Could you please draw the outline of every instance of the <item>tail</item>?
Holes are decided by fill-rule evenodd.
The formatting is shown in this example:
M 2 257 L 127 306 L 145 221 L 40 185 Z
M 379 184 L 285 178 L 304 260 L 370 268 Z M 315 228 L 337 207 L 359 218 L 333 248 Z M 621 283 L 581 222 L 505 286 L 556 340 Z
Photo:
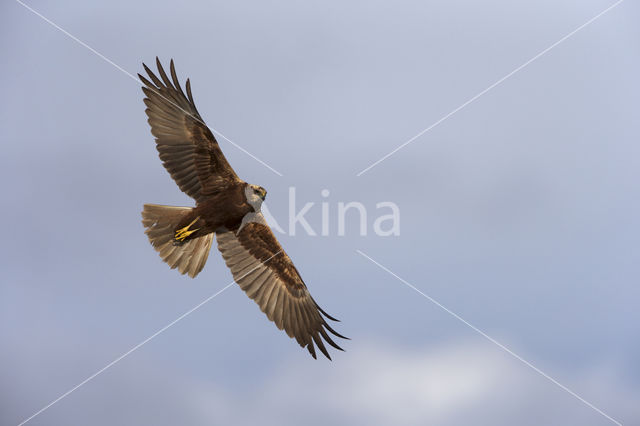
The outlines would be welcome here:
M 142 223 L 146 229 L 146 233 L 151 243 L 164 261 L 173 269 L 177 268 L 182 275 L 186 273 L 193 278 L 202 270 L 207 260 L 213 239 L 213 233 L 189 240 L 181 244 L 174 244 L 175 229 L 182 218 L 192 210 L 190 207 L 180 207 L 149 204 L 145 204 L 142 213 Z

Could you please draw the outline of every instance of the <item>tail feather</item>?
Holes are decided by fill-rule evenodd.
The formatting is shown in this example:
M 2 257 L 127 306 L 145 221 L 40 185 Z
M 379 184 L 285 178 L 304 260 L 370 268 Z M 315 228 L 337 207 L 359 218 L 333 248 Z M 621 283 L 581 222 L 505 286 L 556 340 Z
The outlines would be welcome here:
M 175 229 L 184 216 L 193 210 L 189 207 L 180 207 L 149 204 L 145 204 L 142 213 L 144 227 L 149 240 L 160 256 L 172 269 L 177 268 L 182 275 L 186 273 L 193 278 L 202 270 L 208 258 L 213 238 L 213 233 L 189 240 L 181 244 L 174 244 Z

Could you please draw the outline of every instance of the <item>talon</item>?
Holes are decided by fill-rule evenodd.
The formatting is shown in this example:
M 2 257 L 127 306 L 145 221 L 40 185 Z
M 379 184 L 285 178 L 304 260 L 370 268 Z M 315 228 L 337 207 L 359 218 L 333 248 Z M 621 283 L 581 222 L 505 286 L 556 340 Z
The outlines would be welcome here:
M 192 229 L 194 230 L 189 230 L 189 229 L 199 218 L 200 217 L 196 217 L 192 222 L 183 228 L 180 229 L 175 232 L 175 234 L 174 238 L 179 241 L 183 241 L 189 236 L 199 230 L 201 228 Z
M 175 239 L 179 241 L 183 241 L 190 235 L 199 230 L 199 229 L 200 228 L 188 231 L 184 231 L 184 232 L 180 234 L 176 234 Z

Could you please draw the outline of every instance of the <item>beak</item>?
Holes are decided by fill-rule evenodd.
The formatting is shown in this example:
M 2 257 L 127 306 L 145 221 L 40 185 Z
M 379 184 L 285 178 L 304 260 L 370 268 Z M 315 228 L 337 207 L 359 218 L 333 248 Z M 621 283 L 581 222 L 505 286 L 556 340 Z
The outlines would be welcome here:
M 267 191 L 263 189 L 261 191 L 261 199 L 264 201 L 266 199 Z

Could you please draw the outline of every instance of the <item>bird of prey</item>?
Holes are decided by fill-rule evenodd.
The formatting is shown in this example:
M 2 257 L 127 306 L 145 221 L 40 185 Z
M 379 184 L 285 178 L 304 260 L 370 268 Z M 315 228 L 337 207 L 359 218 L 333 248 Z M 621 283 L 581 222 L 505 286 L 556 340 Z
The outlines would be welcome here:
M 204 268 L 215 234 L 219 250 L 236 282 L 247 295 L 256 302 L 266 316 L 316 358 L 314 343 L 327 358 L 331 359 L 324 342 L 342 351 L 326 331 L 345 339 L 328 325 L 325 318 L 337 321 L 318 306 L 289 256 L 285 253 L 266 222 L 259 209 L 268 192 L 260 186 L 249 184 L 240 179 L 227 161 L 212 133 L 198 113 L 193 98 L 189 79 L 186 80 L 186 95 L 181 88 L 172 59 L 170 65 L 170 79 L 156 57 L 159 78 L 143 63 L 149 79 L 139 74 L 145 95 L 146 113 L 161 161 L 181 190 L 195 200 L 196 207 L 180 207 L 150 204 L 145 204 L 142 213 L 143 222 L 149 240 L 164 262 L 181 273 L 194 277 Z

